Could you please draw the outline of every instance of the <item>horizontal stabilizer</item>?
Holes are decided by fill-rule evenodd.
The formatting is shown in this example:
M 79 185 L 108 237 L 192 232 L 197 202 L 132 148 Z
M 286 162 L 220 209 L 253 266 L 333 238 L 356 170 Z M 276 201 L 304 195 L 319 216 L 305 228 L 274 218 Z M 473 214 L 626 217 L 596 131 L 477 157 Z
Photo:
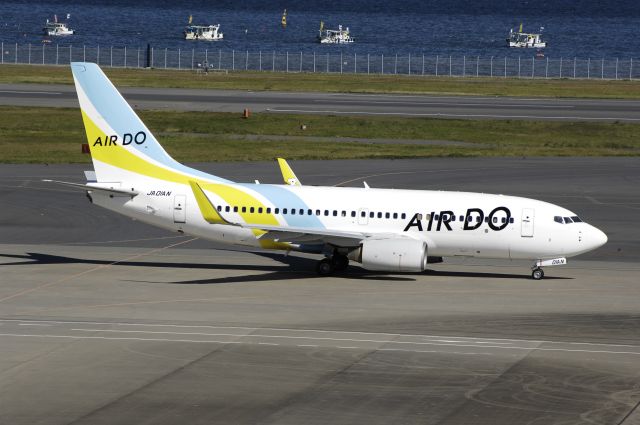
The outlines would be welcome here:
M 104 192 L 114 194 L 122 195 L 135 196 L 139 194 L 138 192 L 132 189 L 131 190 L 127 190 L 111 187 L 101 186 L 97 186 L 89 184 L 84 184 L 68 182 L 45 179 L 44 178 L 43 182 L 53 183 L 62 185 L 76 189 L 83 190 Z

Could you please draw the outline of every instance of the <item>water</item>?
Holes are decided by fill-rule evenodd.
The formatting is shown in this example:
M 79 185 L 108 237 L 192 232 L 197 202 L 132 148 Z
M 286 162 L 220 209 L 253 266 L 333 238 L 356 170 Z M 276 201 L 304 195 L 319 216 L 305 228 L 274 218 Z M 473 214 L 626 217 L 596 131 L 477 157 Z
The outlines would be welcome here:
M 76 35 L 64 38 L 53 38 L 53 43 L 93 46 L 145 46 L 149 43 L 158 48 L 205 48 L 256 52 L 261 51 L 320 53 L 339 52 L 392 55 L 396 54 L 474 56 L 532 56 L 533 50 L 505 48 L 505 39 L 510 28 L 517 28 L 523 21 L 525 31 L 536 32 L 541 25 L 548 43 L 545 53 L 546 57 L 640 58 L 640 44 L 634 40 L 640 24 L 640 11 L 635 0 L 604 2 L 597 0 L 526 0 L 491 0 L 401 1 L 376 0 L 326 1 L 315 0 L 263 1 L 198 0 L 188 1 L 147 0 L 17 1 L 3 0 L 0 6 L 0 42 L 42 44 L 41 30 L 46 19 L 56 14 L 62 22 L 70 12 L 69 26 L 77 31 Z M 191 13 L 195 24 L 220 24 L 225 39 L 220 42 L 189 42 L 182 39 L 182 31 Z M 349 27 L 356 42 L 351 45 L 320 45 L 315 39 L 321 19 L 327 28 L 337 28 L 338 24 Z M 285 30 L 279 25 L 283 8 L 288 9 L 288 25 Z

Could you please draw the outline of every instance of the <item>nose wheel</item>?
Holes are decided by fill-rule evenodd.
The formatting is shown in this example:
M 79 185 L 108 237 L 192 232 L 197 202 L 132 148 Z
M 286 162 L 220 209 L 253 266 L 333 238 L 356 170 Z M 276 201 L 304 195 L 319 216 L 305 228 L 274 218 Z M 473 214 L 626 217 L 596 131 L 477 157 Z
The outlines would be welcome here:
M 532 275 L 531 275 L 534 280 L 541 280 L 544 276 L 544 272 L 542 269 L 542 268 L 537 267 L 532 270 Z

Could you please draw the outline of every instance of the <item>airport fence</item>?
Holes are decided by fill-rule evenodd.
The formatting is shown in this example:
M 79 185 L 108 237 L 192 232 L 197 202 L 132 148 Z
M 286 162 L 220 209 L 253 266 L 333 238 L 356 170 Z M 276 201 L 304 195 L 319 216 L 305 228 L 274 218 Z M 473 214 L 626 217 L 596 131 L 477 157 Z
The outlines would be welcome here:
M 640 64 L 632 58 L 555 58 L 532 55 L 498 57 L 425 55 L 376 55 L 345 52 L 337 53 L 317 53 L 262 51 L 257 52 L 216 49 L 176 49 L 152 47 L 127 47 L 101 46 L 93 47 L 53 44 L 33 45 L 1 42 L 0 64 L 64 65 L 74 61 L 91 61 L 104 67 L 125 68 L 159 68 L 197 71 L 262 71 L 300 73 L 371 74 L 425 76 L 531 78 L 603 79 L 614 80 L 640 78 Z

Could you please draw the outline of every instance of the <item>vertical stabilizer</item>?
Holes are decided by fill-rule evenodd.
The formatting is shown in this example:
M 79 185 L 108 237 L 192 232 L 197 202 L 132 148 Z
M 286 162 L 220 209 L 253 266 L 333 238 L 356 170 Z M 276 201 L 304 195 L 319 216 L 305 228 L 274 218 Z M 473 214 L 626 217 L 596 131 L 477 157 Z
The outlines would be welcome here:
M 182 165 L 169 156 L 151 132 L 141 120 L 98 66 L 93 63 L 72 63 L 71 66 L 89 146 L 98 182 L 118 182 L 131 177 L 135 174 L 188 184 L 188 180 L 197 177 L 217 181 L 227 181 Z

